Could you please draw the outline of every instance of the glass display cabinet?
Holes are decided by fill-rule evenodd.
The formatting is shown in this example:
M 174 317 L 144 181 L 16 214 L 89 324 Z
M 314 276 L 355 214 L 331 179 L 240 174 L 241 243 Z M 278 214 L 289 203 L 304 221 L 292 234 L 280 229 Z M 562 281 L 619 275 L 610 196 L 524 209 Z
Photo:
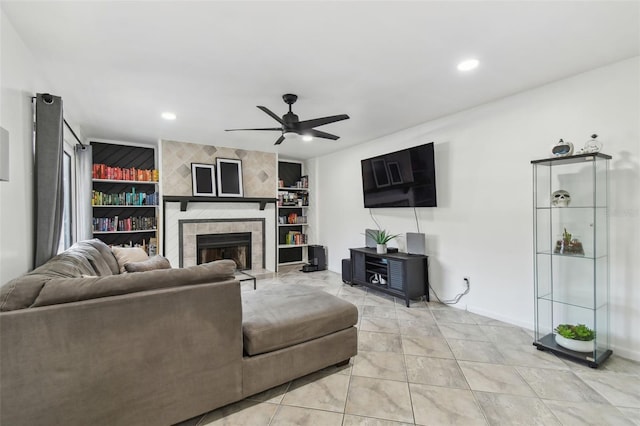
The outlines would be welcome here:
M 535 345 L 539 350 L 548 351 L 585 363 L 594 369 L 611 355 L 609 347 L 609 291 L 608 196 L 609 156 L 601 153 L 592 153 L 531 161 L 533 166 L 534 226 Z

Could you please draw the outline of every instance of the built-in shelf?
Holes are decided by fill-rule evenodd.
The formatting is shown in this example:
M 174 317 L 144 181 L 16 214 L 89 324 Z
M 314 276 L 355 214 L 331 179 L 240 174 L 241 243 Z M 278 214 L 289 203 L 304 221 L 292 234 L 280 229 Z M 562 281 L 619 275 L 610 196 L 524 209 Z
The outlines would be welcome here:
M 92 207 L 97 208 L 156 208 L 159 206 L 155 205 L 92 205 Z
M 306 263 L 307 262 L 301 261 L 293 261 L 289 262 L 279 263 L 279 266 L 296 265 L 298 265 Z
M 142 230 L 122 231 L 93 231 L 93 235 L 100 234 L 123 234 L 144 233 L 154 233 L 158 230 L 154 229 L 150 229 L 148 230 Z
M 180 211 L 186 211 L 189 203 L 197 202 L 216 203 L 259 203 L 260 207 L 260 210 L 264 210 L 267 204 L 277 202 L 276 198 L 239 197 L 204 197 L 182 196 L 163 196 L 163 202 L 180 202 Z
M 308 226 L 308 224 L 306 223 L 301 223 L 297 224 L 278 224 L 279 227 L 287 227 L 304 226 Z
M 111 183 L 114 184 L 139 184 L 156 185 L 159 183 L 155 181 L 150 181 L 130 180 L 126 180 L 106 179 L 92 179 L 93 182 Z
M 278 187 L 278 190 L 281 191 L 295 191 L 308 192 L 309 188 L 288 187 Z
M 280 244 L 279 243 L 278 248 L 293 248 L 302 247 L 306 247 L 309 245 L 307 244 Z

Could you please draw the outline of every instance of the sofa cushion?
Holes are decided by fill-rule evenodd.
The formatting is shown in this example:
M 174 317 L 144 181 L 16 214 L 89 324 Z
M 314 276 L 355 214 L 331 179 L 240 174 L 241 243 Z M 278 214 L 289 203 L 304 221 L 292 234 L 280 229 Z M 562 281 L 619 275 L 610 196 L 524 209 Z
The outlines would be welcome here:
M 252 356 L 276 350 L 321 337 L 354 326 L 358 319 L 358 312 L 356 307 L 351 303 L 323 291 L 302 285 L 286 285 L 243 293 L 243 341 L 245 353 Z
M 125 263 L 124 266 L 125 270 L 130 273 L 137 272 L 142 272 L 160 269 L 167 269 L 172 268 L 168 259 L 160 255 L 156 255 L 151 257 L 146 260 L 138 262 L 133 262 Z
M 111 274 L 119 274 L 119 266 L 111 248 L 99 239 L 95 238 L 90 240 L 85 241 L 86 244 L 90 245 L 99 251 L 102 256 L 102 258 L 111 271 Z
M 45 283 L 31 306 L 35 307 L 65 303 L 130 293 L 141 291 L 230 280 L 234 279 L 234 272 L 237 264 L 232 260 L 222 260 L 185 268 L 165 269 L 129 274 L 112 275 L 108 276 L 67 279 L 51 279 Z
M 121 247 L 113 246 L 112 250 L 117 261 L 119 267 L 120 273 L 126 272 L 124 264 L 132 262 L 140 262 L 148 259 L 149 257 L 145 251 L 141 248 L 137 247 Z

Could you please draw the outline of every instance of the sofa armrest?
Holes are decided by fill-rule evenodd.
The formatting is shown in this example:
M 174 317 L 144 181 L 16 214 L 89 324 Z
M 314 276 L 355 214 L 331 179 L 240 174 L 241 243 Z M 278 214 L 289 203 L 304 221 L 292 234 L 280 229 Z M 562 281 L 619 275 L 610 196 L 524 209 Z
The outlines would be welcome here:
M 180 421 L 241 398 L 242 386 L 242 313 L 239 281 L 228 281 L 156 290 L 57 305 L 0 313 L 0 424 L 50 425 L 99 424 L 122 425 L 169 424 Z

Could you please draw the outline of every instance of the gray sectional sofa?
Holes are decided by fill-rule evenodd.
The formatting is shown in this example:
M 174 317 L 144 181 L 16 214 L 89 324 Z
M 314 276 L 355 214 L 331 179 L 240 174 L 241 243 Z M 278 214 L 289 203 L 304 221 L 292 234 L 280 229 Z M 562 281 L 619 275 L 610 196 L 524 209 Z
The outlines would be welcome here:
M 357 353 L 357 310 L 354 305 L 326 293 L 303 286 L 278 286 L 241 293 L 239 282 L 233 278 L 235 264 L 231 261 L 219 261 L 183 269 L 167 269 L 121 274 L 119 265 L 110 248 L 97 239 L 78 243 L 40 267 L 0 288 L 0 425 L 169 425 L 239 400 L 322 368 L 347 361 Z

